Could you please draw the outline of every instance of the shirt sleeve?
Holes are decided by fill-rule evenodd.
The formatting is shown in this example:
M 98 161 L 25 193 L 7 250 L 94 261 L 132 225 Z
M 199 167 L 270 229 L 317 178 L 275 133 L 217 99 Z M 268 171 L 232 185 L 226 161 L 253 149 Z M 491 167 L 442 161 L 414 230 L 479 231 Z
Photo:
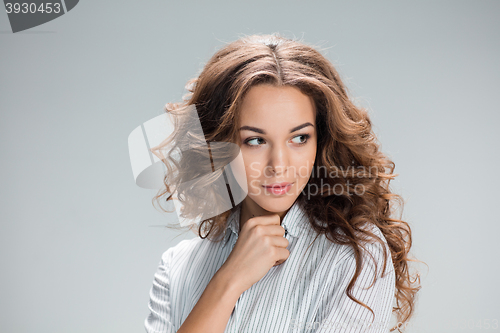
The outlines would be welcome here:
M 163 254 L 156 272 L 154 275 L 153 285 L 150 291 L 150 298 L 148 306 L 150 311 L 149 315 L 145 320 L 145 328 L 147 333 L 175 333 L 177 330 L 173 323 L 172 316 L 170 294 L 170 276 L 169 276 L 172 247 Z
M 395 274 L 389 249 L 386 245 L 387 263 L 385 274 L 381 276 L 384 262 L 383 249 L 380 243 L 365 245 L 367 251 L 372 254 L 378 266 L 376 273 L 375 265 L 371 256 L 362 250 L 363 256 L 363 262 L 360 274 L 352 290 L 353 297 L 371 308 L 375 316 L 366 308 L 350 299 L 346 294 L 346 290 L 355 273 L 356 261 L 352 250 L 346 253 L 339 263 L 333 276 L 332 288 L 327 298 L 326 305 L 320 313 L 316 333 L 334 332 L 343 333 L 382 333 L 389 332 L 389 322 L 391 317 L 395 288 Z M 373 283 L 374 275 L 377 274 L 377 281 Z

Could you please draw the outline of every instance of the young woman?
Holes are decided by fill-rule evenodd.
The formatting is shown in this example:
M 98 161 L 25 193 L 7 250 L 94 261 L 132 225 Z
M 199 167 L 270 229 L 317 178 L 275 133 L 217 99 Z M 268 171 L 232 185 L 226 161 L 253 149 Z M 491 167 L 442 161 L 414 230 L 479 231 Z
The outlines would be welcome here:
M 274 35 L 252 35 L 228 44 L 213 55 L 199 76 L 188 83 L 183 103 L 167 104 L 167 113 L 181 115 L 188 106 L 195 106 L 206 142 L 230 142 L 238 145 L 243 157 L 248 193 L 243 201 L 230 210 L 200 223 L 197 238 L 182 241 L 163 254 L 150 292 L 149 315 L 145 321 L 146 332 L 388 332 L 392 312 L 396 314 L 398 325 L 391 328 L 401 330 L 413 313 L 416 294 L 420 288 L 418 274 L 413 280 L 410 275 L 408 254 L 412 244 L 411 229 L 407 223 L 393 216 L 394 201 L 401 202 L 401 197 L 390 192 L 389 183 L 394 177 L 394 163 L 380 151 L 366 110 L 354 105 L 333 65 L 319 52 L 306 44 Z M 170 192 L 171 184 L 181 184 L 185 175 L 168 172 L 164 179 L 166 188 L 155 200 Z M 225 175 L 219 170 L 206 176 L 207 185 Z M 188 134 L 179 129 L 170 142 Z M 203 186 L 201 196 L 208 197 L 211 186 Z

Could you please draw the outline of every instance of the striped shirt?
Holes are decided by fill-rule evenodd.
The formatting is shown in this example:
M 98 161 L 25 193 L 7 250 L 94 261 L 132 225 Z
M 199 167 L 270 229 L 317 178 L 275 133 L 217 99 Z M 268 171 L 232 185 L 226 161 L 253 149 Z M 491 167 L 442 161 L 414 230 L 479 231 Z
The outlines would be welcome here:
M 316 235 L 300 205 L 296 201 L 281 221 L 285 229 L 290 255 L 284 263 L 270 268 L 264 277 L 241 294 L 230 316 L 225 332 L 273 332 L 368 332 L 373 333 L 388 332 L 395 290 L 395 275 L 389 249 L 379 228 L 372 224 L 372 231 L 384 241 L 388 254 L 386 272 L 382 278 L 383 254 L 381 245 L 377 243 L 364 245 L 378 263 L 377 273 L 370 256 L 364 252 L 363 267 L 353 290 L 353 296 L 374 310 L 375 319 L 369 310 L 351 300 L 345 292 L 350 281 L 354 275 L 356 264 L 353 249 L 349 246 L 336 244 L 328 240 L 325 235 L 321 235 L 313 242 Z M 183 241 L 163 253 L 150 290 L 149 315 L 144 321 L 147 333 L 166 332 L 176 332 L 193 309 L 211 279 L 229 256 L 237 240 L 241 204 L 230 214 L 223 240 L 219 242 L 198 238 Z M 376 283 L 368 289 L 376 273 L 377 277 Z

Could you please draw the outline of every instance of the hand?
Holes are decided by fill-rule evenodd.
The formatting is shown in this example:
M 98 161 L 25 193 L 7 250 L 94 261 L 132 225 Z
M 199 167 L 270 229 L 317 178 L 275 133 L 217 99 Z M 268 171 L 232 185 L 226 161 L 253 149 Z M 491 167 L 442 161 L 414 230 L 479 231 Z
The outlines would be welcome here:
M 243 226 L 233 249 L 226 261 L 220 269 L 226 273 L 231 282 L 235 284 L 237 289 L 242 292 L 248 289 L 268 272 L 271 267 L 281 264 L 287 259 L 290 253 L 286 248 L 289 243 L 287 239 L 283 237 L 285 232 L 284 228 L 280 224 L 280 218 L 278 214 L 269 215 L 250 218 Z

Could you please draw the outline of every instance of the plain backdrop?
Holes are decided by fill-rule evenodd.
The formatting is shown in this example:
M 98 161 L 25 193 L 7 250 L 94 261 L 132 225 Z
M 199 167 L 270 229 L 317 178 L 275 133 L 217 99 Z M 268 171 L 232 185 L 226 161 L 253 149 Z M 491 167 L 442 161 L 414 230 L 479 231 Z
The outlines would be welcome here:
M 450 332 L 495 331 L 494 320 L 500 321 L 498 188 L 499 140 L 500 37 L 500 1 L 326 1 L 148 1 L 81 1 L 71 12 L 45 24 L 13 35 L 5 11 L 0 11 L 0 148 L 1 187 L 0 208 L 0 332 L 32 332 L 143 332 L 153 275 L 163 252 L 183 239 L 194 238 L 194 234 L 158 227 L 176 221 L 176 215 L 163 213 L 151 205 L 156 191 L 142 189 L 134 183 L 128 152 L 128 136 L 135 127 L 162 113 L 165 103 L 181 101 L 186 81 L 196 76 L 215 50 L 243 35 L 278 32 L 324 49 L 323 53 L 334 63 L 358 104 L 368 108 L 383 151 L 395 162 L 398 175 L 391 188 L 405 199 L 403 218 L 410 223 L 413 233 L 412 255 L 428 264 L 416 266 L 422 273 L 422 288 L 409 332 Z

